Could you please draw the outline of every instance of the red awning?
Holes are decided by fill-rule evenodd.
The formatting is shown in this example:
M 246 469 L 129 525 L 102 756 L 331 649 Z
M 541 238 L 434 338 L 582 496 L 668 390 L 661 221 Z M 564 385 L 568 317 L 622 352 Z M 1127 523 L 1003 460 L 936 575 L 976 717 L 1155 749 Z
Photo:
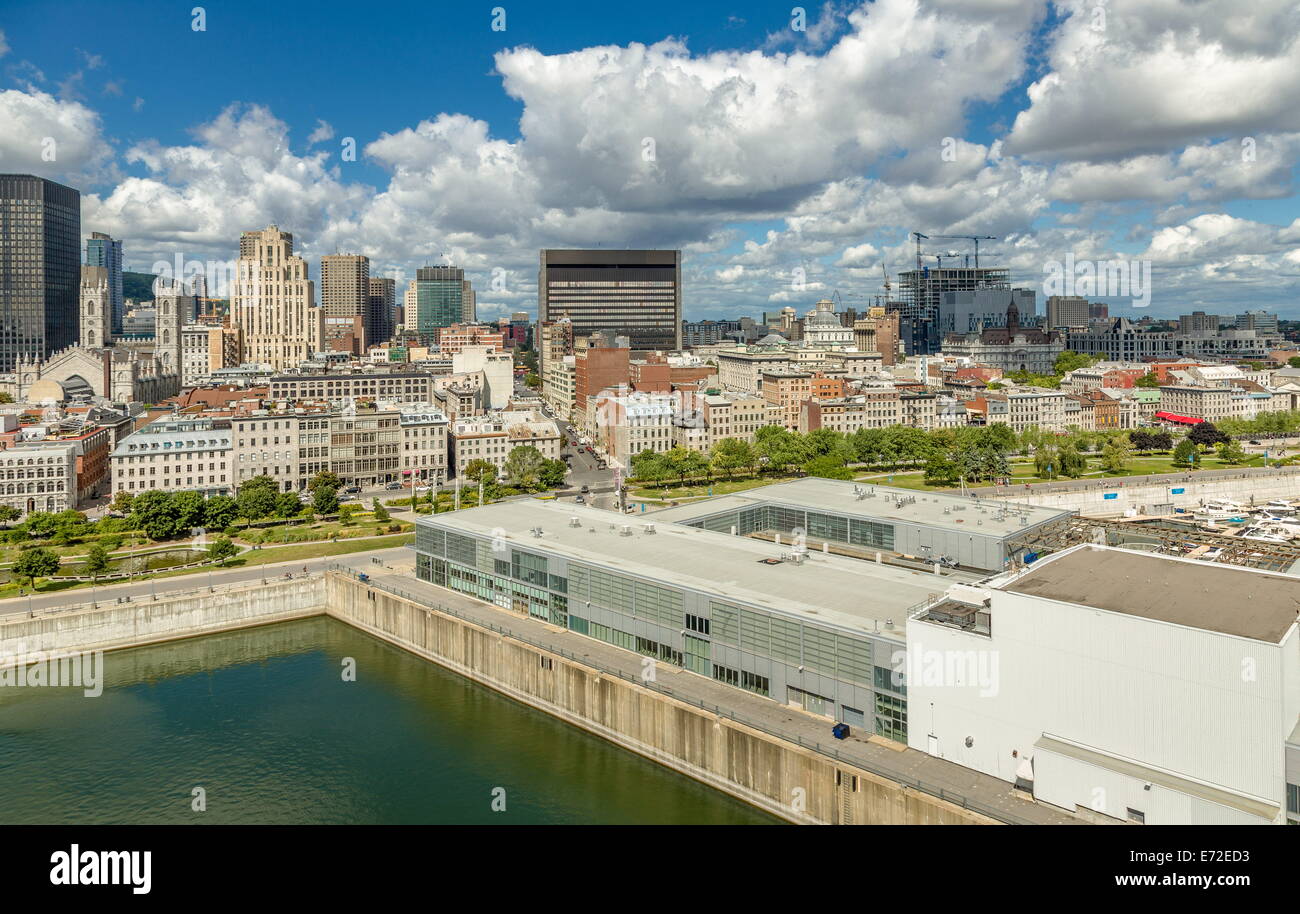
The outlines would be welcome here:
M 1195 425 L 1200 424 L 1203 420 L 1198 418 L 1179 415 L 1163 411 L 1158 411 L 1154 413 L 1154 419 L 1188 425 Z

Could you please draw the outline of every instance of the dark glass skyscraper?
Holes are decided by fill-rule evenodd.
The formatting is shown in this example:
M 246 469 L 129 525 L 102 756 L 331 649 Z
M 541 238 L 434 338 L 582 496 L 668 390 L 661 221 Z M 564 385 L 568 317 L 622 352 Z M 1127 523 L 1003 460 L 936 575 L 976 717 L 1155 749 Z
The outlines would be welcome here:
M 416 309 L 415 328 L 423 344 L 431 345 L 436 341 L 437 331 L 462 321 L 464 294 L 464 269 L 448 266 L 416 268 Z M 406 305 L 408 316 L 413 303 L 407 301 Z
M 0 174 L 0 371 L 10 372 L 22 356 L 42 359 L 79 341 L 78 298 L 80 275 L 80 196 L 78 190 L 32 175 Z
M 575 339 L 602 331 L 629 338 L 632 349 L 676 349 L 681 347 L 681 252 L 677 250 L 579 250 L 545 249 L 540 252 L 539 285 L 539 321 L 571 320 Z
M 86 244 L 86 266 L 102 267 L 107 271 L 113 336 L 122 334 L 122 322 L 124 311 L 122 241 L 112 239 L 109 235 L 94 231 Z

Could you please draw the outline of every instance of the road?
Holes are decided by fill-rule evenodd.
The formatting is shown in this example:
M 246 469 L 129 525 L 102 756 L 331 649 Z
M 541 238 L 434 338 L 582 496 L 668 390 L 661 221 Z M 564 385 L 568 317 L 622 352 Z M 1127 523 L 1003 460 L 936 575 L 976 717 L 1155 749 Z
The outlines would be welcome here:
M 327 566 L 345 566 L 360 571 L 368 571 L 377 567 L 372 560 L 376 558 L 387 564 L 411 560 L 412 552 L 405 546 L 274 564 L 224 569 L 213 568 L 210 573 L 194 573 L 154 579 L 149 581 L 98 586 L 94 590 L 82 589 L 16 597 L 0 601 L 0 617 L 17 613 L 88 606 L 93 601 L 109 603 L 128 596 L 135 600 L 150 601 L 151 595 L 198 590 L 218 586 L 282 577 L 286 572 L 300 576 L 305 568 L 310 573 L 320 573 Z

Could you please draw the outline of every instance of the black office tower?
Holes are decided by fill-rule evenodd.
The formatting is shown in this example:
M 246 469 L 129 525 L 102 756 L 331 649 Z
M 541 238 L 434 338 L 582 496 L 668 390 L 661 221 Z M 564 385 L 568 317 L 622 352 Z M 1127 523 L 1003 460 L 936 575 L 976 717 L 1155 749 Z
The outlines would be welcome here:
M 538 291 L 540 322 L 568 319 L 572 322 L 574 339 L 602 331 L 628 337 L 632 350 L 665 350 L 681 348 L 682 297 L 681 292 L 681 252 L 677 250 L 587 250 L 547 249 L 541 250 Z
M 80 273 L 80 191 L 31 175 L 0 174 L 0 371 L 11 372 L 22 357 L 44 360 L 52 353 L 77 343 L 79 337 L 78 304 Z

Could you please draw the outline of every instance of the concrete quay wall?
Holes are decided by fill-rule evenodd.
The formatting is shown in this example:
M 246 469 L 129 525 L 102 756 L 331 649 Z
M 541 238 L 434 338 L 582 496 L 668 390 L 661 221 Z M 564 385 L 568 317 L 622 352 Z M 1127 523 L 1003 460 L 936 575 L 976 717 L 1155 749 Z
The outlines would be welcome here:
M 322 575 L 310 577 L 224 586 L 211 593 L 206 588 L 175 595 L 160 595 L 156 601 L 136 597 L 132 602 L 100 601 L 97 607 L 89 604 L 69 610 L 37 612 L 34 616 L 19 614 L 0 618 L 0 658 L 21 662 L 34 654 L 119 649 L 285 621 L 324 613 L 325 583 Z
M 997 824 L 994 820 L 856 768 L 630 682 L 360 582 L 340 573 L 327 575 L 326 614 L 410 652 L 792 822 L 808 824 Z

